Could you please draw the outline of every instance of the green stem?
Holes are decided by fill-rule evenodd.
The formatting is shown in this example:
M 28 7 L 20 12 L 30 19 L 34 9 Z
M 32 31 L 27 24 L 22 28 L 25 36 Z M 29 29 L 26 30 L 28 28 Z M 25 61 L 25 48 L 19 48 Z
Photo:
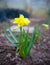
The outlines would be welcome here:
M 22 41 L 22 27 L 20 27 L 20 44 Z

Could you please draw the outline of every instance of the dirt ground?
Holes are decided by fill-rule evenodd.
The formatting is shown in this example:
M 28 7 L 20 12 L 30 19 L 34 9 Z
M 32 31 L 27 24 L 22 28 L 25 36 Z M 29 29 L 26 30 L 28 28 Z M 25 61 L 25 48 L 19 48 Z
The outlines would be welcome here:
M 30 55 L 31 56 L 28 56 L 26 60 L 23 60 L 20 56 L 16 57 L 16 48 L 8 41 L 4 35 L 4 33 L 3 28 L 4 30 L 3 24 L 6 24 L 4 23 L 0 25 L 0 31 L 1 29 L 0 34 L 0 65 L 50 65 L 50 27 L 48 31 L 47 32 L 44 28 L 43 30 L 43 26 L 42 28 L 40 24 L 42 23 L 38 23 L 38 25 L 41 31 L 42 31 L 41 34 L 41 39 L 40 43 L 37 43 L 35 40 L 35 43 L 32 49 L 32 51 Z M 30 25 L 34 25 L 35 23 L 34 22 Z M 2 32 L 2 33 L 1 34 L 1 32 Z

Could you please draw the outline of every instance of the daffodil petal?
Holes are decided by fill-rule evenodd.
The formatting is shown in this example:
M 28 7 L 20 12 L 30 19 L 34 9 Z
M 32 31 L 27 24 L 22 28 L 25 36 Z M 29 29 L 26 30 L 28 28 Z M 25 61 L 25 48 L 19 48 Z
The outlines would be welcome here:
M 15 18 L 14 21 L 16 21 L 17 24 L 19 22 L 19 18 Z
M 20 19 L 24 19 L 24 16 L 22 15 L 20 15 Z
M 19 25 L 18 23 L 18 27 L 22 27 Z
M 26 25 L 29 25 L 30 22 L 27 17 L 26 19 L 25 17 L 24 22 Z

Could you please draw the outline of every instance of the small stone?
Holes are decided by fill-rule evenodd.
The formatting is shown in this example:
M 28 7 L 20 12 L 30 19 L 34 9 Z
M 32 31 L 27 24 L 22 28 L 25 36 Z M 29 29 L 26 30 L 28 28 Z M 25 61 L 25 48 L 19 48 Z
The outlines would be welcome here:
M 36 48 L 35 44 L 34 46 L 34 50 Z
M 11 53 L 9 53 L 8 52 L 7 57 L 11 57 Z
M 43 42 L 46 42 L 46 39 L 44 39 Z
M 11 61 L 13 61 L 17 58 L 12 58 Z

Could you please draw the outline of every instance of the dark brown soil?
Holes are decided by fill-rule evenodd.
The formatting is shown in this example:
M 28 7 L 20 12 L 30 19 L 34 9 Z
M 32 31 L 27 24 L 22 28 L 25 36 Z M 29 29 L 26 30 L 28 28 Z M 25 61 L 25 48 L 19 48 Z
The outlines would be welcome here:
M 47 31 L 41 28 L 42 32 L 45 33 L 41 36 L 41 40 L 40 43 L 35 42 L 34 47 L 33 45 L 32 51 L 30 55 L 31 56 L 28 56 L 26 60 L 23 60 L 20 56 L 16 57 L 16 49 L 6 38 L 3 33 L 1 34 L 0 35 L 0 65 L 50 65 L 50 29 Z

